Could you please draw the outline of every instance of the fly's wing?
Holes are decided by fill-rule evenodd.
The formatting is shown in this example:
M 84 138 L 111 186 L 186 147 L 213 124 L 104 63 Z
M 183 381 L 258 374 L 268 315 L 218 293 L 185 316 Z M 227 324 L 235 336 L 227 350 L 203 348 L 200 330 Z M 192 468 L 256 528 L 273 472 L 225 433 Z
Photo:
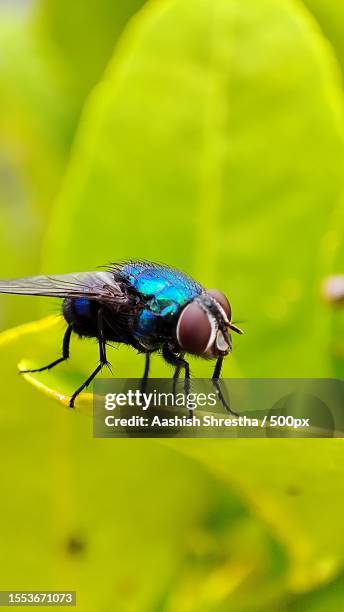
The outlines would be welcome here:
M 109 272 L 100 272 L 96 272 L 76 273 L 72 274 L 45 276 L 39 276 L 10 280 L 0 280 L 0 293 L 30 295 L 63 298 L 72 297 L 70 298 L 84 297 L 106 303 L 126 303 L 128 297 L 124 287 L 119 282 L 115 280 L 113 273 Z

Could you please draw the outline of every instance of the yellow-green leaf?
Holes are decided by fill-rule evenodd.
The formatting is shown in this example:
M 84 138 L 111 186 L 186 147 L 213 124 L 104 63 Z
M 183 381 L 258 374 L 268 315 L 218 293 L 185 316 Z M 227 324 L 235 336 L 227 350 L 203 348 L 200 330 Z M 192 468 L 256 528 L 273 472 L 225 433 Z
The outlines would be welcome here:
M 42 365 L 56 356 L 61 328 L 60 317 L 50 317 L 0 334 L 0 348 L 3 380 L 0 437 L 0 462 L 4 466 L 1 482 L 3 496 L 7 501 L 3 509 L 0 529 L 2 580 L 16 589 L 30 589 L 39 575 L 41 589 L 49 589 L 53 583 L 63 584 L 64 589 L 77 589 L 79 607 L 85 612 L 100 608 L 131 610 L 159 609 L 162 601 L 167 608 L 188 612 L 220 606 L 251 606 L 257 602 L 276 602 L 285 594 L 289 562 L 279 542 L 271 535 L 269 526 L 225 486 L 200 465 L 153 440 L 96 440 L 92 438 L 91 421 L 77 412 L 85 413 L 87 397 L 79 401 L 75 410 L 63 409 L 48 398 L 47 388 L 59 382 L 58 369 L 30 377 L 30 382 L 42 381 L 46 393 L 39 394 L 17 375 L 16 364 L 22 355 L 31 355 L 26 364 Z M 247 590 L 247 584 L 254 584 L 256 588 Z M 64 384 L 68 383 L 66 366 Z
M 35 15 L 37 34 L 40 39 L 44 49 L 48 52 L 52 50 L 58 59 L 65 81 L 66 90 L 75 100 L 79 107 L 82 103 L 86 95 L 98 80 L 104 69 L 120 34 L 130 17 L 141 8 L 146 0 L 88 0 L 87 5 L 81 0 L 75 0 L 71 3 L 67 0 L 39 0 Z M 52 60 L 51 69 L 57 69 L 53 58 L 47 58 Z
M 342 186 L 342 118 L 336 66 L 328 46 L 323 42 L 311 19 L 292 2 L 219 0 L 177 1 L 148 4 L 128 26 L 106 75 L 86 106 L 73 155 L 46 246 L 44 271 L 65 271 L 89 268 L 130 257 L 147 258 L 179 266 L 207 285 L 220 287 L 232 299 L 234 319 L 244 319 L 245 338 L 238 338 L 234 348 L 241 372 L 254 376 L 319 375 L 329 374 L 328 337 L 329 315 L 320 298 L 321 271 L 316 254 Z M 197 373 L 209 371 L 201 365 L 194 366 Z M 224 372 L 232 372 L 230 358 Z
M 344 536 L 339 527 L 343 510 L 344 482 L 344 469 L 342 459 L 342 440 L 296 440 L 283 440 L 182 440 L 166 442 L 169 446 L 199 460 L 248 503 L 261 518 L 269 524 L 275 536 L 284 546 L 290 559 L 289 587 L 292 592 L 299 593 L 326 583 L 342 569 L 344 560 Z
M 344 32 L 344 7 L 342 3 L 335 0 L 303 0 L 303 2 L 308 9 L 313 15 L 317 21 L 322 32 L 333 46 L 342 70 L 344 69 L 344 40 L 343 36 Z

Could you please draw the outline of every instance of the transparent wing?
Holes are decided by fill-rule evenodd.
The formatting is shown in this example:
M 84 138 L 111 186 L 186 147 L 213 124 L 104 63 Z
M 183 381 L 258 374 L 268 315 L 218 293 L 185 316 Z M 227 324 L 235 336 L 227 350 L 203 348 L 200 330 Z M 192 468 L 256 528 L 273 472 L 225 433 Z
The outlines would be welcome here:
M 70 297 L 85 297 L 103 302 L 125 302 L 127 298 L 126 294 L 123 288 L 115 279 L 113 273 L 109 272 L 100 272 L 75 273 L 62 275 L 38 276 L 9 280 L 0 280 L 0 293 L 42 296 L 63 298 Z

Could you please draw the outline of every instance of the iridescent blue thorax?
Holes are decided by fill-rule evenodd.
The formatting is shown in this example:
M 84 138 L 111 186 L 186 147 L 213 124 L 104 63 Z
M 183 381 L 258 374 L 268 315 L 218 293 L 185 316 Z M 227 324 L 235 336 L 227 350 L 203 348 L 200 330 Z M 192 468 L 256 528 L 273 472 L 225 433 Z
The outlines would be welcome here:
M 145 306 L 141 311 L 135 324 L 134 334 L 138 341 L 148 348 L 153 348 L 159 344 L 159 336 L 161 332 L 175 325 L 177 319 L 183 307 L 203 291 L 202 286 L 186 275 L 179 271 L 159 265 L 155 265 L 143 262 L 134 262 L 123 265 L 121 273 L 135 290 L 144 298 Z

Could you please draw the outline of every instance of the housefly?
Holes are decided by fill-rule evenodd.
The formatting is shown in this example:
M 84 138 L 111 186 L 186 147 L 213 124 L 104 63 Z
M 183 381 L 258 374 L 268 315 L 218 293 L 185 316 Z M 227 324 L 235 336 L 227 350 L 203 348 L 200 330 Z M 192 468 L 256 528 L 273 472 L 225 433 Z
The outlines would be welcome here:
M 50 369 L 69 358 L 69 349 L 72 332 L 81 337 L 97 338 L 100 360 L 98 365 L 72 395 L 69 404 L 73 408 L 76 397 L 86 388 L 105 365 L 109 365 L 106 354 L 107 343 L 122 343 L 130 346 L 146 356 L 142 381 L 148 379 L 151 353 L 159 352 L 167 363 L 175 367 L 174 380 L 178 378 L 180 371 L 184 370 L 184 388 L 188 390 L 190 383 L 190 368 L 184 354 L 191 354 L 207 359 L 216 359 L 212 379 L 226 408 L 231 411 L 223 397 L 218 383 L 224 357 L 232 351 L 231 332 L 243 333 L 232 321 L 230 304 L 224 294 L 215 289 L 207 290 L 189 276 L 168 266 L 144 261 L 131 261 L 123 263 L 113 264 L 101 271 L 60 275 L 42 276 L 0 281 L 0 293 L 55 297 L 63 299 L 62 312 L 67 325 L 62 344 L 62 355 L 51 363 L 39 368 L 24 372 L 39 372 Z

